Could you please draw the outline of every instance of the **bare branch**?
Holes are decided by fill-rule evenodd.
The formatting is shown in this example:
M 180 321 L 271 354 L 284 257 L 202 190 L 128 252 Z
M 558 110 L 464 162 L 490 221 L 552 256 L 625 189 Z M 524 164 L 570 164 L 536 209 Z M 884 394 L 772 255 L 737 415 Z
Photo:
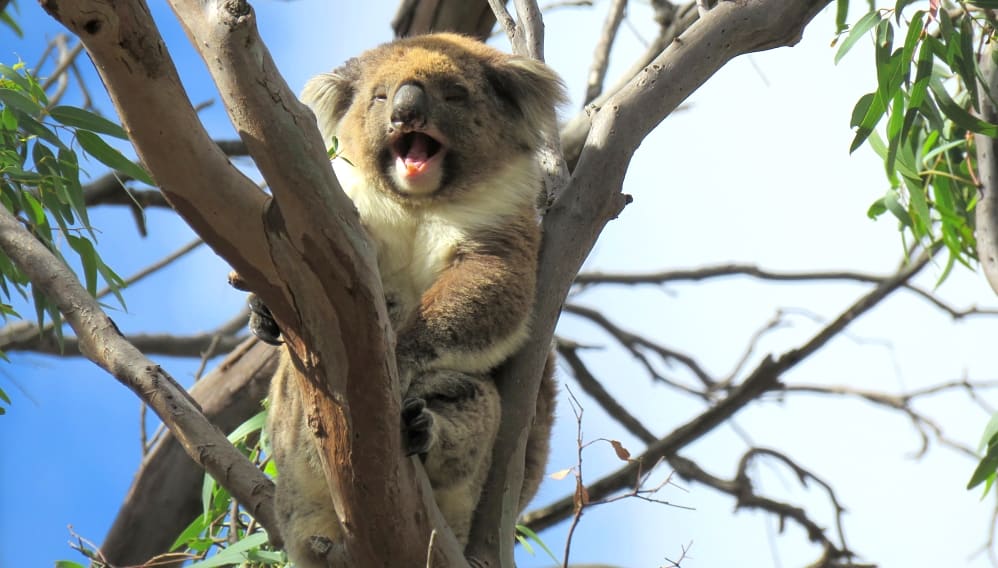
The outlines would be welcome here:
M 276 542 L 280 541 L 273 505 L 273 483 L 228 442 L 225 437 L 203 416 L 197 404 L 183 388 L 158 365 L 149 360 L 123 338 L 114 323 L 78 282 L 72 272 L 27 231 L 6 208 L 0 207 L 0 246 L 7 255 L 58 308 L 80 339 L 80 350 L 90 359 L 111 374 L 148 404 L 166 424 L 176 431 L 183 433 L 182 443 L 186 452 L 232 492 L 256 517 Z
M 717 381 L 705 371 L 693 357 L 661 345 L 642 336 L 622 329 L 614 324 L 603 314 L 599 311 L 574 304 L 565 304 L 563 312 L 583 317 L 601 327 L 639 360 L 652 377 L 689 394 L 702 398 L 707 398 L 706 393 L 683 385 L 663 376 L 648 359 L 642 349 L 647 349 L 653 352 L 667 362 L 675 360 L 691 371 L 709 392 Z
M 656 284 L 660 285 L 672 282 L 698 282 L 718 278 L 724 278 L 734 276 L 750 276 L 761 280 L 809 282 L 814 281 L 838 281 L 880 283 L 891 277 L 852 271 L 773 271 L 749 264 L 724 264 L 693 269 L 669 270 L 645 273 L 620 274 L 616 273 L 579 273 L 575 282 L 584 288 L 604 284 L 636 285 L 647 284 Z M 948 313 L 954 319 L 958 320 L 971 316 L 982 315 L 989 316 L 998 315 L 998 309 L 972 306 L 960 310 L 944 302 L 931 292 L 921 287 L 908 283 L 903 287 Z
M 788 393 L 805 393 L 848 396 L 857 397 L 879 406 L 898 411 L 908 416 L 921 438 L 921 446 L 913 456 L 920 459 L 928 449 L 930 435 L 943 445 L 951 448 L 975 460 L 980 458 L 972 448 L 946 437 L 941 426 L 937 422 L 915 409 L 911 403 L 917 399 L 954 390 L 961 390 L 971 393 L 972 398 L 977 396 L 973 393 L 978 389 L 989 389 L 998 388 L 998 381 L 973 381 L 962 380 L 941 383 L 927 388 L 899 394 L 893 394 L 841 385 L 796 384 L 784 386 L 782 390 Z
M 562 358 L 569 366 L 575 379 L 587 394 L 595 399 L 606 412 L 632 434 L 646 444 L 650 444 L 657 440 L 656 436 L 649 430 L 608 392 L 592 374 L 586 366 L 578 354 L 578 345 L 568 343 L 560 339 L 557 344 L 558 351 Z
M 602 92 L 609 61 L 609 54 L 614 43 L 619 26 L 623 20 L 628 0 L 612 0 L 604 26 L 598 41 L 595 47 L 595 51 L 587 81 L 587 85 L 584 100 L 584 105 L 588 105 Z
M 858 300 L 802 346 L 784 353 L 777 359 L 766 357 L 742 383 L 732 389 L 727 396 L 695 418 L 677 428 L 667 436 L 650 445 L 642 455 L 626 466 L 588 486 L 588 493 L 592 499 L 600 499 L 613 492 L 631 486 L 641 463 L 654 463 L 661 459 L 676 455 L 680 450 L 727 420 L 742 408 L 766 392 L 783 388 L 779 377 L 812 354 L 843 329 L 849 323 L 873 307 L 902 285 L 927 263 L 930 256 L 924 253 L 919 259 Z M 545 519 L 557 518 L 571 509 L 572 503 L 567 497 L 547 507 Z M 541 530 L 549 525 L 539 523 L 530 526 L 535 530 Z
M 41 88 L 46 91 L 58 80 L 62 80 L 65 76 L 66 71 L 73 65 L 77 57 L 83 51 L 83 43 L 78 41 L 76 45 L 65 53 L 60 55 L 56 68 L 51 73 L 47 79 L 41 83 Z M 61 34 L 59 37 L 64 43 L 66 40 L 66 36 Z
M 525 347 L 502 370 L 499 385 L 504 409 L 528 409 L 524 412 L 503 412 L 486 487 L 507 487 L 505 492 L 486 492 L 476 510 L 467 552 L 488 566 L 512 566 L 512 516 L 522 480 L 525 442 L 544 364 L 558 314 L 575 276 L 606 223 L 617 215 L 628 201 L 620 193 L 621 181 L 636 147 L 649 131 L 728 60 L 739 54 L 797 42 L 803 28 L 829 0 L 807 0 L 788 4 L 778 0 L 749 0 L 742 2 L 724 2 L 683 35 L 682 42 L 666 49 L 651 66 L 610 98 L 603 111 L 596 114 L 582 154 L 566 189 L 556 198 L 544 219 L 544 238 L 540 260 L 537 294 L 530 337 Z M 768 359 L 732 393 L 698 419 L 678 429 L 654 450 L 673 453 L 737 411 L 760 393 L 775 386 L 780 373 L 811 353 L 789 354 L 778 363 Z

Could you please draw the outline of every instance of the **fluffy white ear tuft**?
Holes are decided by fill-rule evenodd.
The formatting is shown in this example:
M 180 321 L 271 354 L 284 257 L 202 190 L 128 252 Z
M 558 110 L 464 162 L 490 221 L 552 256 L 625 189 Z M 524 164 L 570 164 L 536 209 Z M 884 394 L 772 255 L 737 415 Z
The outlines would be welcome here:
M 299 98 L 312 110 L 315 115 L 320 132 L 327 147 L 331 145 L 333 139 L 337 134 L 338 124 L 348 109 L 354 96 L 355 88 L 351 73 L 356 67 L 352 60 L 342 67 L 328 73 L 324 73 L 310 79 L 306 84 Z
M 523 116 L 528 124 L 539 125 L 543 131 L 550 131 L 556 128 L 556 113 L 551 111 L 567 101 L 564 84 L 555 72 L 542 62 L 529 58 L 517 56 L 508 56 L 487 68 L 487 76 L 499 96 L 509 101 Z

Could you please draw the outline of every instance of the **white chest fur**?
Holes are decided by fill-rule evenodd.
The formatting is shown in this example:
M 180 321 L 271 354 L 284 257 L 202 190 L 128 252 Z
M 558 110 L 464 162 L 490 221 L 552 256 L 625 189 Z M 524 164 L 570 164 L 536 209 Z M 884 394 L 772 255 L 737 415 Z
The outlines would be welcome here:
M 510 216 L 521 215 L 524 206 L 533 204 L 539 187 L 537 167 L 532 158 L 526 158 L 509 165 L 503 173 L 487 183 L 468 191 L 452 201 L 410 208 L 385 194 L 363 178 L 356 168 L 341 160 L 333 160 L 334 170 L 344 190 L 354 203 L 377 249 L 379 268 L 387 296 L 398 303 L 402 321 L 417 307 L 423 294 L 449 265 L 459 244 L 485 229 L 501 229 L 500 225 Z

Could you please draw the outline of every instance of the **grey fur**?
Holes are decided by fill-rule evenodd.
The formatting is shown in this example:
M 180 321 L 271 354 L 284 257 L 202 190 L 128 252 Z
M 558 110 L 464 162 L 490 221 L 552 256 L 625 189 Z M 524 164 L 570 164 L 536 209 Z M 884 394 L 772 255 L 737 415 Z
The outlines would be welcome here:
M 502 409 L 494 380 L 496 370 L 526 339 L 534 293 L 540 235 L 534 204 L 542 185 L 534 154 L 541 139 L 539 129 L 553 127 L 553 108 L 564 98 L 560 80 L 542 63 L 504 54 L 461 35 L 435 34 L 392 42 L 368 51 L 331 73 L 312 79 L 301 97 L 312 108 L 328 145 L 336 137 L 342 157 L 333 163 L 342 186 L 354 202 L 377 249 L 380 270 L 398 342 L 396 354 L 403 382 L 403 443 L 408 452 L 421 454 L 440 510 L 460 542 L 465 544 L 489 465 Z M 301 568 L 349 567 L 340 548 L 341 534 L 296 386 L 297 372 L 286 352 L 272 385 L 268 426 L 278 469 L 277 506 L 289 556 Z M 548 360 L 537 405 L 537 413 L 529 441 L 521 507 L 536 493 L 546 462 L 554 399 L 553 360 Z

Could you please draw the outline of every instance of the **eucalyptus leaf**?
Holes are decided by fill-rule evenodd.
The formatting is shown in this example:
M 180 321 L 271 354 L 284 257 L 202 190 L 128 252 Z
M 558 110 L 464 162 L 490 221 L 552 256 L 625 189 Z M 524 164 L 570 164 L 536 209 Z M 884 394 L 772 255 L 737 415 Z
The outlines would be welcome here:
M 87 130 L 78 130 L 76 134 L 78 140 L 85 151 L 106 165 L 149 185 L 156 185 L 143 167 L 133 162 L 108 144 L 96 134 Z
M 122 127 L 117 124 L 84 109 L 70 106 L 55 106 L 48 111 L 51 116 L 64 125 L 108 135 L 127 140 L 128 136 Z

